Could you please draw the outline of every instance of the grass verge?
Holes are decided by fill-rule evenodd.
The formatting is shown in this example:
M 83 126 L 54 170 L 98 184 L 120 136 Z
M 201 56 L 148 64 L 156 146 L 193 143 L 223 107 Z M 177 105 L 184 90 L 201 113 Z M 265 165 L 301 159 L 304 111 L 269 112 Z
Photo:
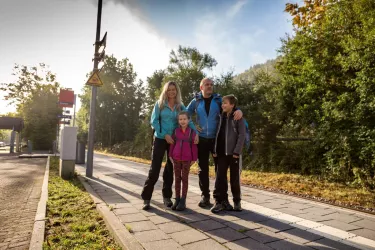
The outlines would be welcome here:
M 366 189 L 353 187 L 338 183 L 322 180 L 315 176 L 307 176 L 295 174 L 275 173 L 260 172 L 248 170 L 243 170 L 241 176 L 241 183 L 255 188 L 259 188 L 268 190 L 315 200 L 345 207 L 358 209 L 364 211 L 375 213 L 375 192 Z M 99 153 L 114 157 L 145 164 L 151 164 L 150 160 L 133 157 L 117 155 L 106 152 L 95 151 Z M 198 174 L 198 167 L 195 163 L 191 168 L 190 174 Z M 210 177 L 215 177 L 214 167 L 210 167 Z
M 64 180 L 59 177 L 59 164 L 58 157 L 51 157 L 50 166 L 50 172 L 48 188 L 47 214 L 45 242 L 43 244 L 43 249 L 108 249 L 121 249 L 110 235 L 106 227 L 103 219 L 99 214 L 90 196 L 85 190 L 83 186 L 76 177 L 69 181 Z

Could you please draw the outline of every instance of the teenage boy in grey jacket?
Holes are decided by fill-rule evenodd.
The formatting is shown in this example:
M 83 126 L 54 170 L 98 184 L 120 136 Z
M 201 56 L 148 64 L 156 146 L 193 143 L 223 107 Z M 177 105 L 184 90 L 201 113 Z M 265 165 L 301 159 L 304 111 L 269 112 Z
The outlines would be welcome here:
M 214 151 L 214 155 L 217 155 L 218 159 L 218 165 L 216 175 L 215 187 L 213 194 L 215 200 L 215 204 L 211 210 L 213 213 L 217 213 L 223 210 L 231 211 L 229 210 L 242 211 L 241 204 L 240 177 L 241 166 L 240 165 L 240 158 L 245 139 L 246 129 L 244 119 L 242 118 L 236 121 L 233 116 L 233 111 L 237 103 L 237 98 L 233 95 L 223 96 L 222 109 L 222 114 L 221 114 L 216 136 Z M 234 207 L 229 203 L 228 196 L 228 186 L 227 177 L 228 167 L 230 170 L 230 179 L 231 189 L 233 197 Z

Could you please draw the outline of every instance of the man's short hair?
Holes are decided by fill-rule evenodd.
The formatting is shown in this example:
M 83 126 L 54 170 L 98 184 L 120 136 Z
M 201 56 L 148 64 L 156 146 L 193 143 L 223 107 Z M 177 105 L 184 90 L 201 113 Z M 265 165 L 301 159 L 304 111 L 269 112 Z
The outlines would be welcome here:
M 227 95 L 222 98 L 224 100 L 228 100 L 230 104 L 236 106 L 238 102 L 238 99 L 232 94 L 228 95 Z
M 200 87 L 201 86 L 203 85 L 206 80 L 207 82 L 207 80 L 212 82 L 213 84 L 213 80 L 212 79 L 205 77 L 207 78 L 203 78 L 200 83 Z

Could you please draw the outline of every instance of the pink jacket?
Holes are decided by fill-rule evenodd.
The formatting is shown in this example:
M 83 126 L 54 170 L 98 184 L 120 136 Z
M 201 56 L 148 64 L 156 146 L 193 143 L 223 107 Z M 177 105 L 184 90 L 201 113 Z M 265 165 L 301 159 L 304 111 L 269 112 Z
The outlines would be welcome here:
M 196 135 L 195 131 L 190 128 L 186 128 L 185 133 L 184 133 L 180 127 L 176 128 L 174 132 L 172 137 L 175 142 L 175 143 L 170 145 L 169 156 L 170 158 L 171 156 L 173 160 L 186 161 L 196 161 L 198 152 L 197 144 L 194 144 L 194 139 Z

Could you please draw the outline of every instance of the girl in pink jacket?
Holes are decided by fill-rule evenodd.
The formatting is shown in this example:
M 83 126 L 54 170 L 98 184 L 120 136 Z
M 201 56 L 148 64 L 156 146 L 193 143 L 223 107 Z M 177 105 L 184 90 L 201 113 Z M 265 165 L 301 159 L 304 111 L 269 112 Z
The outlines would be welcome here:
M 194 140 L 196 133 L 193 129 L 191 129 L 188 125 L 190 119 L 189 114 L 185 111 L 181 111 L 178 116 L 179 127 L 175 129 L 172 137 L 175 143 L 170 145 L 169 156 L 172 162 L 174 167 L 175 179 L 175 192 L 176 196 L 175 201 L 172 207 L 173 210 L 183 211 L 186 207 L 186 199 L 188 188 L 188 179 L 190 167 L 197 159 L 198 150 L 196 144 L 194 144 Z M 181 191 L 181 181 L 182 183 L 182 194 Z

